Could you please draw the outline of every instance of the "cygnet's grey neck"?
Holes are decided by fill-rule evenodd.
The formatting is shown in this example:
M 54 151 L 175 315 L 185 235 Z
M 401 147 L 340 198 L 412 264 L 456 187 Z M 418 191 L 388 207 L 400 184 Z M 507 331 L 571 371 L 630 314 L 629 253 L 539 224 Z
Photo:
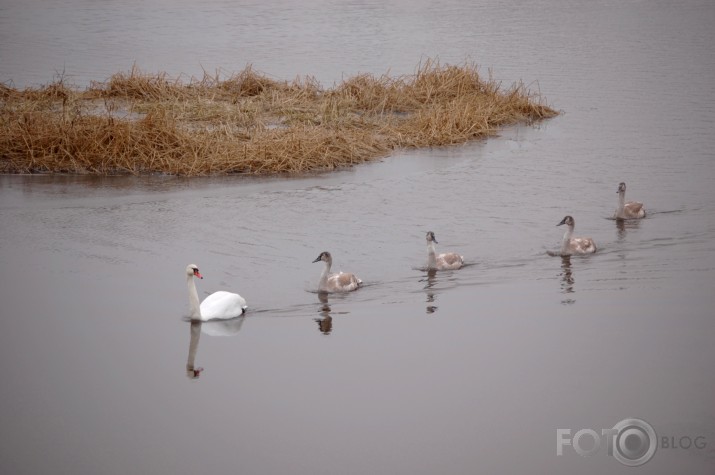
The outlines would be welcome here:
M 574 229 L 574 225 L 567 225 L 567 228 L 563 236 L 562 245 L 562 253 L 568 251 L 570 244 L 571 239 Z
M 436 252 L 435 248 L 434 241 L 428 241 L 427 245 L 428 249 L 428 268 L 436 268 L 437 265 L 436 260 Z
M 616 214 L 616 217 L 623 217 L 624 215 L 625 201 L 625 193 L 626 192 L 622 191 L 618 193 L 618 206 Z
M 331 259 L 324 261 L 325 265 L 319 281 L 319 289 L 325 288 L 327 284 L 328 276 L 329 278 L 332 263 Z

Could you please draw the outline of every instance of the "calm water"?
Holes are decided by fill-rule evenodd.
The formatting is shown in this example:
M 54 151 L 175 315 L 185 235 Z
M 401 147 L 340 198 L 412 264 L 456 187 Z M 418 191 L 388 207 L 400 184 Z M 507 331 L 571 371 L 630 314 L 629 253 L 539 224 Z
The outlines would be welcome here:
M 472 59 L 507 84 L 523 79 L 565 114 L 538 126 L 513 128 L 490 141 L 449 148 L 402 152 L 381 162 L 334 173 L 288 178 L 209 178 L 0 176 L 1 357 L 5 364 L 0 392 L 0 472 L 9 474 L 380 473 L 420 474 L 529 473 L 713 474 L 715 470 L 715 310 L 715 5 L 711 2 L 496 2 L 287 2 L 87 1 L 43 2 L 0 2 L 0 80 L 24 87 L 48 82 L 58 70 L 79 85 L 137 65 L 145 70 L 200 75 L 202 69 L 239 71 L 247 64 L 281 79 L 311 73 L 325 86 L 358 72 L 410 74 L 421 58 L 438 56 L 450 64 Z M 556 456 L 556 429 L 607 429 L 629 416 L 645 419 L 661 437 L 705 441 L 705 448 L 660 446 L 651 461 L 639 468 L 628 468 L 606 454 L 605 440 L 598 453 L 586 459 L 567 446 Z M 192 325 L 183 318 L 189 313 L 183 268 L 194 261 L 206 278 L 198 283 L 200 296 L 224 288 L 246 296 L 252 312 L 240 321 Z M 310 262 L 323 250 L 332 251 L 336 268 L 357 273 L 367 285 L 353 294 L 324 298 L 313 292 L 322 267 Z M 558 246 L 563 229 L 554 226 L 568 213 L 576 219 L 576 234 L 591 236 L 601 248 L 596 255 L 565 260 L 545 254 Z M 425 231 L 434 230 L 441 250 L 461 252 L 470 265 L 458 271 L 426 275 Z M 647 219 L 621 226 L 611 220 L 620 180 L 628 183 L 628 198 L 646 202 Z M 186 363 L 205 370 L 195 380 Z

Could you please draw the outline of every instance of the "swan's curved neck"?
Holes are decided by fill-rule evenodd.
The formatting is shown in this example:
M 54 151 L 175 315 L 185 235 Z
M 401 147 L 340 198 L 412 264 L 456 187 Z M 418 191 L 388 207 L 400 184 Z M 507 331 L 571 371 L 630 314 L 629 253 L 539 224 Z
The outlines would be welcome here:
M 428 262 L 427 264 L 428 268 L 433 269 L 431 268 L 436 268 L 436 253 L 435 246 L 433 241 L 429 241 L 427 245 L 428 251 Z
M 570 244 L 571 239 L 574 229 L 573 225 L 568 225 L 566 230 L 563 236 L 562 244 L 562 248 L 561 249 L 562 253 L 568 251 Z
M 201 319 L 201 314 L 200 310 L 199 299 L 194 279 L 192 275 L 187 274 L 187 284 L 189 296 L 190 310 L 190 317 L 193 319 Z
M 328 261 L 323 261 L 325 262 L 325 266 L 321 275 L 318 286 L 319 289 L 323 289 L 326 287 L 327 283 L 328 277 L 330 273 L 332 263 L 329 259 Z

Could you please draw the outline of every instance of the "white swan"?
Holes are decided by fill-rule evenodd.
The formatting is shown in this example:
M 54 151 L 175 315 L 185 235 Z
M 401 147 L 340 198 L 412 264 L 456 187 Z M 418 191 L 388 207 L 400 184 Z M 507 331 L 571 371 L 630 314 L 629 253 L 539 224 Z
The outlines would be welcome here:
M 582 254 L 588 254 L 596 252 L 597 248 L 594 242 L 591 238 L 573 238 L 572 236 L 575 225 L 575 221 L 571 216 L 567 215 L 563 219 L 557 226 L 565 224 L 567 225 L 567 229 L 564 234 L 561 249 L 561 255 Z
M 618 207 L 613 218 L 620 219 L 624 219 L 641 218 L 645 217 L 646 213 L 642 202 L 625 202 L 625 198 L 626 184 L 622 181 L 619 185 L 617 192 L 619 196 L 618 199 Z
M 332 255 L 328 252 L 324 250 L 312 263 L 321 261 L 325 262 L 325 267 L 321 275 L 318 285 L 319 292 L 346 292 L 356 290 L 362 284 L 362 280 L 358 279 L 353 273 L 330 273 L 332 262 Z
M 206 297 L 199 307 L 199 300 L 194 280 L 194 276 L 203 279 L 196 264 L 189 264 L 186 269 L 187 282 L 191 312 L 190 316 L 192 320 L 200 320 L 205 321 L 213 319 L 227 319 L 237 317 L 243 314 L 247 308 L 245 299 L 238 294 L 224 291 L 217 291 Z
M 463 266 L 464 262 L 463 256 L 455 253 L 444 253 L 437 255 L 434 244 L 438 243 L 432 231 L 428 231 L 426 237 L 428 252 L 428 261 L 427 268 L 431 270 L 453 270 L 461 268 Z

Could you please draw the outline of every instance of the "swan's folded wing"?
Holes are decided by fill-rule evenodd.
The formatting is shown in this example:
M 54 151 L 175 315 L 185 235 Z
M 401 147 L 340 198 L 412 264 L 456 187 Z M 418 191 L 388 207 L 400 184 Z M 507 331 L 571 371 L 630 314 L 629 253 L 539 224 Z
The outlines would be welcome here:
M 355 275 L 351 273 L 341 273 L 338 278 L 340 285 L 345 287 L 352 286 L 358 286 L 359 280 Z
M 579 253 L 591 253 L 596 251 L 596 246 L 594 242 L 591 238 L 574 238 L 571 240 L 571 244 L 575 251 Z
M 645 214 L 645 210 L 643 208 L 643 203 L 639 202 L 629 202 L 624 205 L 624 207 L 628 213 L 634 215 L 638 215 L 641 213 Z
M 354 274 L 350 273 L 345 273 L 341 272 L 337 274 L 332 274 L 328 279 L 327 285 L 328 285 L 330 291 L 348 291 L 355 290 L 359 286 L 361 282 Z
M 205 298 L 200 306 L 201 310 L 202 319 L 224 319 L 233 318 L 242 315 L 246 307 L 246 301 L 239 294 L 223 291 L 218 291 Z
M 452 268 L 460 268 L 463 264 L 463 257 L 456 253 L 446 253 L 438 255 L 438 259 L 444 263 L 445 266 Z

